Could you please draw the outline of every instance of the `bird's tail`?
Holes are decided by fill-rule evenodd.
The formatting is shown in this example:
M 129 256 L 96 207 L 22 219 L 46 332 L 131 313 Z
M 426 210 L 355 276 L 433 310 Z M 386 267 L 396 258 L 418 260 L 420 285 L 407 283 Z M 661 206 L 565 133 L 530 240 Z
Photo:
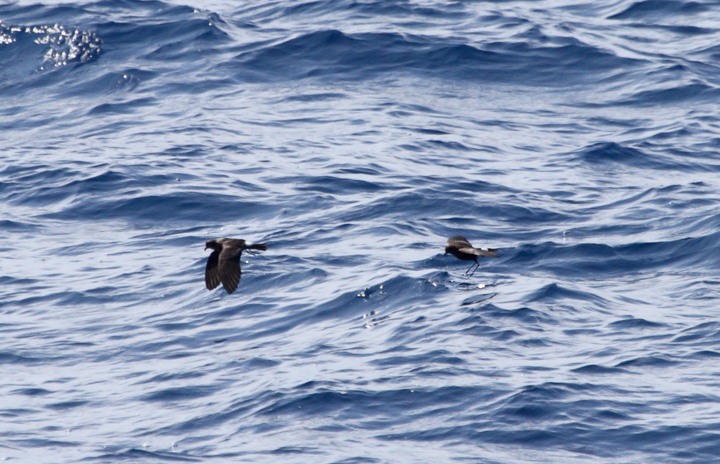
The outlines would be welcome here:
M 266 244 L 252 244 L 247 246 L 244 248 L 250 250 L 250 249 L 262 251 L 266 251 L 268 249 L 267 248 Z
M 491 257 L 498 257 L 500 256 L 496 253 L 495 253 L 498 249 L 487 248 L 489 249 L 487 251 L 483 250 L 481 250 L 482 252 L 482 256 Z

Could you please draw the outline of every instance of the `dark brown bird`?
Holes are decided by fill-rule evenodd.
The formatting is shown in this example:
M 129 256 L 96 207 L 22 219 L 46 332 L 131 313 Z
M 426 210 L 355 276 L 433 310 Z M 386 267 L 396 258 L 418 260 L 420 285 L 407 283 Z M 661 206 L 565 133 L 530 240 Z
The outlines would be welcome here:
M 471 277 L 479 266 L 478 260 L 478 256 L 495 257 L 500 257 L 494 252 L 498 249 L 493 249 L 483 250 L 479 248 L 474 248 L 467 239 L 461 236 L 454 236 L 448 239 L 448 244 L 445 249 L 445 254 L 451 254 L 461 260 L 470 261 L 474 261 L 474 264 L 470 266 L 464 275 L 467 275 L 471 268 L 476 267 L 470 275 Z
M 214 250 L 208 258 L 205 275 L 205 282 L 208 290 L 214 290 L 221 282 L 229 295 L 237 289 L 241 276 L 240 258 L 243 251 L 247 250 L 249 254 L 256 254 L 249 250 L 256 250 L 265 251 L 267 248 L 265 244 L 246 244 L 246 241 L 242 239 L 222 238 L 207 240 L 205 250 L 210 248 Z

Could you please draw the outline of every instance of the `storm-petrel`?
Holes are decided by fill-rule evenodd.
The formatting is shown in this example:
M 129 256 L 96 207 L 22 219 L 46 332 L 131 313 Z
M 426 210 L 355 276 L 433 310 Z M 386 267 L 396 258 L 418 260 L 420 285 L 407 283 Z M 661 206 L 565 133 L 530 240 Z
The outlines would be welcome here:
M 256 250 L 265 251 L 267 248 L 265 244 L 247 244 L 244 239 L 222 238 L 207 240 L 205 250 L 210 248 L 214 250 L 208 258 L 205 275 L 205 282 L 208 290 L 214 290 L 221 282 L 228 294 L 234 293 L 239 283 L 241 276 L 241 269 L 240 262 L 241 254 L 245 249 L 251 254 L 256 254 L 248 250 Z
M 465 272 L 465 276 L 474 267 L 473 273 L 469 275 L 472 276 L 479 266 L 478 260 L 478 256 L 499 257 L 495 252 L 498 249 L 493 249 L 483 250 L 479 248 L 474 248 L 467 239 L 461 236 L 454 236 L 448 239 L 448 245 L 445 249 L 445 254 L 451 254 L 461 260 L 472 261 L 476 262 Z

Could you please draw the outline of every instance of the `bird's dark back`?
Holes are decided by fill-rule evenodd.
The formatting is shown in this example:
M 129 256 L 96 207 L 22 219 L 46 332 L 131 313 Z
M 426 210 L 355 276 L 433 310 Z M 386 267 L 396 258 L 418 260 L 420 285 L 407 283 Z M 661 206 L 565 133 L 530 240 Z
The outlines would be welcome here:
M 461 236 L 453 236 L 448 239 L 448 247 L 461 248 L 472 248 L 472 246 L 468 240 L 465 237 Z
M 216 240 L 225 248 L 243 248 L 245 244 L 245 240 L 243 239 L 223 238 Z

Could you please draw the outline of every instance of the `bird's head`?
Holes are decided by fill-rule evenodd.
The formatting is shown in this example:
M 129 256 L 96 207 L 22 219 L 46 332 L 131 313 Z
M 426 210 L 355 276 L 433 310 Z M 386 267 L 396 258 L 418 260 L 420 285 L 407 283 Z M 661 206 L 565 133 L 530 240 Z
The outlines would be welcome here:
M 206 241 L 206 245 L 205 250 L 207 250 L 209 248 L 216 250 L 222 247 L 215 239 L 211 239 Z

